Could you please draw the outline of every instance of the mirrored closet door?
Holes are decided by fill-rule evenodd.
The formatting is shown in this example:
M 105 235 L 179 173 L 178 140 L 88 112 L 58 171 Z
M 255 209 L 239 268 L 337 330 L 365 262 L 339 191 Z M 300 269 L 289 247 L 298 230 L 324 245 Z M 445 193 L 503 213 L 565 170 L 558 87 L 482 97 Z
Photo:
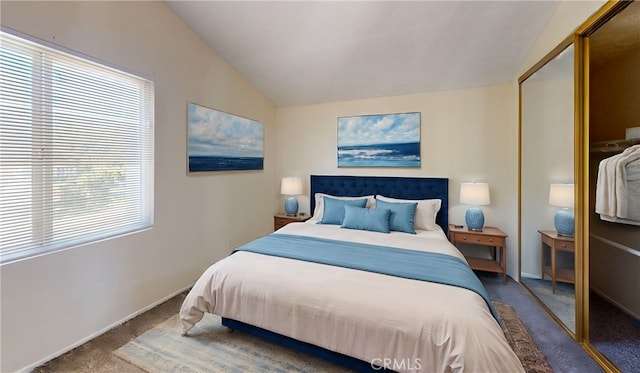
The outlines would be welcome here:
M 571 333 L 575 333 L 576 317 L 575 294 L 574 211 L 574 47 L 570 37 L 520 79 L 520 235 L 521 281 Z
M 623 372 L 631 372 L 640 370 L 640 249 L 640 2 L 620 3 L 603 22 L 588 34 L 585 43 L 588 47 L 586 55 L 585 106 L 588 106 L 588 132 L 584 138 L 589 150 L 585 180 L 588 184 L 588 196 L 589 208 L 585 213 L 585 220 L 588 224 L 584 239 L 589 252 L 588 285 L 586 290 L 588 333 L 587 339 L 593 347 L 618 369 Z
M 547 56 L 520 78 L 520 210 L 520 280 L 550 313 L 608 372 L 633 372 L 639 367 L 640 335 L 640 86 L 640 2 L 623 1 L 607 3 Z M 620 190 L 616 184 L 623 179 L 624 187 Z M 572 226 L 571 211 L 575 214 Z

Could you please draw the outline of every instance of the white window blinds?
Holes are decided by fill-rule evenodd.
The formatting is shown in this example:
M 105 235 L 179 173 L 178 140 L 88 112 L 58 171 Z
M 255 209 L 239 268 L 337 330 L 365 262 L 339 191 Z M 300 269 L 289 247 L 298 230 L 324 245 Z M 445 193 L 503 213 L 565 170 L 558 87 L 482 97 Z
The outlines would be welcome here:
M 0 262 L 5 262 L 150 227 L 153 223 L 154 133 L 154 82 L 2 32 L 0 36 Z

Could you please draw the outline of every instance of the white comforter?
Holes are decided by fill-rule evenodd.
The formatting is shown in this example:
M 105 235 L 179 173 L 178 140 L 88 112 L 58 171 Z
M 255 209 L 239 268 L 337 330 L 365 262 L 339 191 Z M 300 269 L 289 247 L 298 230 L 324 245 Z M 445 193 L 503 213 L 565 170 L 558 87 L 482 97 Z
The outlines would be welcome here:
M 507 342 L 499 325 L 492 316 L 483 298 L 472 291 L 452 286 L 400 278 L 379 274 L 246 252 L 238 252 L 210 266 L 196 283 L 184 301 L 180 313 L 184 334 L 202 318 L 205 311 L 253 325 L 334 351 L 403 372 L 523 372 L 523 367 Z M 282 228 L 279 233 L 313 236 L 450 254 L 462 258 L 462 254 L 448 242 L 442 232 L 420 232 L 416 235 L 393 232 L 389 234 L 343 229 L 334 226 L 310 223 L 292 223 Z

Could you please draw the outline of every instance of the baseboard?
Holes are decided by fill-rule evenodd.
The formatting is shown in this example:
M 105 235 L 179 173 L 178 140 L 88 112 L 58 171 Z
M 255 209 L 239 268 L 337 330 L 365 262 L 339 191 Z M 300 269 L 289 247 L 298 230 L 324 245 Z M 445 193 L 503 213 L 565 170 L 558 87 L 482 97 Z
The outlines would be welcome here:
M 535 275 L 523 272 L 521 274 L 521 278 L 533 279 L 540 280 L 542 280 L 541 279 L 540 275 Z
M 640 320 L 640 315 L 637 315 L 633 312 L 627 308 L 617 302 L 611 298 L 603 292 L 594 287 L 591 287 L 590 290 L 594 292 L 619 309 L 629 316 L 630 316 L 636 319 L 636 320 Z
M 128 316 L 84 338 L 65 348 L 46 357 L 35 363 L 16 371 L 16 373 L 30 373 L 37 367 L 49 361 L 54 359 L 75 348 L 101 335 L 131 319 L 161 304 L 179 294 L 191 288 L 195 284 L 192 283 L 159 300 L 133 313 Z

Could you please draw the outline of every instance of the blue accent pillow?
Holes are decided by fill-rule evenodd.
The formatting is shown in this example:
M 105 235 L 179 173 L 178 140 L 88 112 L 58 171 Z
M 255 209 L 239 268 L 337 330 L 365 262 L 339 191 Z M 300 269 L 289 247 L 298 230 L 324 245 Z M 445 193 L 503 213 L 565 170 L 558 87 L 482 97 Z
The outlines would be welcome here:
M 376 208 L 386 209 L 390 210 L 390 230 L 413 234 L 417 234 L 414 227 L 415 216 L 417 205 L 417 203 L 393 203 L 380 200 L 376 200 Z
M 345 211 L 344 220 L 341 226 L 341 228 L 364 230 L 385 233 L 390 233 L 390 217 L 391 213 L 390 210 L 377 208 L 373 209 L 350 206 L 344 206 Z
M 366 198 L 361 199 L 349 200 L 345 200 L 330 198 L 331 197 L 323 197 L 324 210 L 322 220 L 319 222 L 322 224 L 329 224 L 340 225 L 343 223 L 345 212 L 345 206 L 351 206 L 364 208 L 366 206 L 367 200 Z

